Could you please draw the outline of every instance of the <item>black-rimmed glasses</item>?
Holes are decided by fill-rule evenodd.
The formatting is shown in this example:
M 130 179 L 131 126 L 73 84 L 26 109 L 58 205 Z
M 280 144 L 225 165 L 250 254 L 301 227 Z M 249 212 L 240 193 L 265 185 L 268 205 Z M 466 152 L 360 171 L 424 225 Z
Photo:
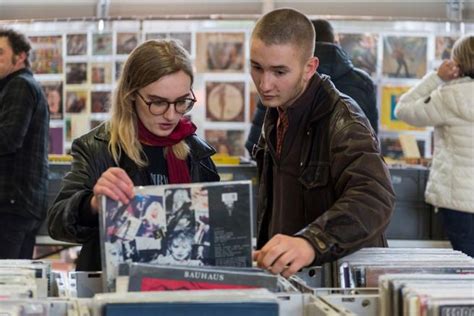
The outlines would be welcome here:
M 191 88 L 191 91 L 192 98 L 185 98 L 177 100 L 173 102 L 170 102 L 162 99 L 150 101 L 146 101 L 144 97 L 137 91 L 137 94 L 148 107 L 151 114 L 156 116 L 166 113 L 171 105 L 174 105 L 176 112 L 180 114 L 185 114 L 189 112 L 192 108 L 197 100 Z

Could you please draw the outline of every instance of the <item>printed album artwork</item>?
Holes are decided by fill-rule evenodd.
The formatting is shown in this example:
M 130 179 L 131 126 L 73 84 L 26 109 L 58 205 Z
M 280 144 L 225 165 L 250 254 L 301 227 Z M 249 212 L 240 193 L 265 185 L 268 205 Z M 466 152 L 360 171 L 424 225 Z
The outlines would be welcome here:
M 245 86 L 245 82 L 206 82 L 206 118 L 210 121 L 221 121 L 244 122 L 245 99 L 244 96 Z
M 112 35 L 111 33 L 106 33 L 102 34 L 93 34 L 92 53 L 93 56 L 98 55 L 112 55 L 112 44 L 113 40 Z
M 382 72 L 384 76 L 395 78 L 421 78 L 426 74 L 427 68 L 427 37 L 416 37 L 388 36 L 383 38 L 383 63 Z
M 63 154 L 64 150 L 63 146 L 64 142 L 64 134 L 63 127 L 50 127 L 49 130 L 49 142 L 48 146 L 49 146 L 48 154 Z
M 111 92 L 109 91 L 91 91 L 91 113 L 107 113 L 109 110 L 111 103 Z
M 138 45 L 139 37 L 138 33 L 117 33 L 117 42 L 116 53 L 118 54 L 127 55 Z
M 102 263 L 106 276 L 104 280 L 106 289 L 113 292 L 119 264 L 126 262 L 137 262 L 166 265 L 251 267 L 251 222 L 252 218 L 251 181 L 235 181 L 233 182 L 203 183 L 158 186 L 136 187 L 135 197 L 126 205 L 105 197 L 101 200 L 102 208 L 100 220 Z
M 66 113 L 83 113 L 87 111 L 88 90 L 72 90 L 66 92 L 66 108 L 65 106 Z
M 87 34 L 68 34 L 67 37 L 67 55 L 70 56 L 79 56 L 86 55 L 87 53 Z
M 377 34 L 349 34 L 339 33 L 338 36 L 339 44 L 343 49 L 349 56 L 351 60 L 355 67 L 362 69 L 372 76 L 376 76 L 377 60 L 377 48 L 378 38 L 379 38 Z
M 112 82 L 112 64 L 110 63 L 102 63 L 96 62 L 90 64 L 91 74 L 91 83 L 94 84 L 111 84 Z
M 40 82 L 47 100 L 50 114 L 50 120 L 57 120 L 63 118 L 63 86 L 62 81 L 51 81 L 47 82 Z
M 244 72 L 245 56 L 244 44 L 245 40 L 245 33 L 197 33 L 196 42 L 197 42 L 196 55 L 196 66 L 198 72 Z
M 66 64 L 66 84 L 83 84 L 87 83 L 87 63 L 83 62 L 74 63 L 70 62 L 69 62 L 67 63 Z
M 395 114 L 395 109 L 400 97 L 411 88 L 408 86 L 392 86 L 388 85 L 382 87 L 382 93 L 381 116 L 381 125 L 384 130 L 391 131 L 416 130 L 422 131 L 426 129 L 412 126 L 398 119 Z
M 32 48 L 30 57 L 31 67 L 34 74 L 59 74 L 63 72 L 62 36 L 31 36 L 29 38 Z

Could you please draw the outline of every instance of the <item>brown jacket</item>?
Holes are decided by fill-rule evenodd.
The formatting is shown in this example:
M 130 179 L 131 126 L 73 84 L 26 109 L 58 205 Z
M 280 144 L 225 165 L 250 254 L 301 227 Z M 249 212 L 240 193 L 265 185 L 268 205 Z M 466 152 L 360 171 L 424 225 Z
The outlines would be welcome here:
M 311 100 L 305 107 L 305 123 L 297 128 L 304 128 L 304 138 L 301 142 L 301 150 L 294 150 L 289 153 L 297 156 L 300 165 L 298 181 L 299 186 L 288 186 L 283 189 L 286 196 L 298 195 L 303 197 L 302 209 L 282 210 L 299 216 L 289 214 L 288 218 L 299 218 L 298 230 L 292 234 L 310 241 L 316 252 L 316 258 L 313 264 L 320 264 L 332 261 L 366 246 L 387 246 L 383 234 L 389 222 L 393 209 L 395 197 L 388 170 L 380 153 L 378 141 L 367 119 L 355 101 L 339 93 L 327 76 L 320 77 L 317 73 L 304 94 L 307 100 Z M 257 205 L 257 248 L 261 248 L 269 240 L 269 226 L 272 219 L 273 171 L 274 158 L 267 142 L 275 143 L 273 137 L 277 118 L 276 109 L 270 109 L 265 117 L 264 130 L 255 154 L 258 165 L 260 183 Z

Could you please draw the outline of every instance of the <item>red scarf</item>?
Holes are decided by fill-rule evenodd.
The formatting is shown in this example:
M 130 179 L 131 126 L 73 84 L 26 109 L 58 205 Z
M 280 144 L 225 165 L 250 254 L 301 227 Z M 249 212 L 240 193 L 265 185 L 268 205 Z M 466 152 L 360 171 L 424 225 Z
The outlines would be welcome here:
M 185 118 L 181 118 L 178 124 L 169 136 L 165 137 L 156 136 L 147 129 L 138 118 L 138 135 L 139 141 L 143 144 L 152 146 L 169 147 L 168 149 L 166 158 L 168 171 L 169 183 L 171 184 L 190 183 L 191 179 L 190 172 L 186 160 L 180 160 L 175 156 L 171 147 L 190 135 L 194 134 L 197 128 L 194 124 Z

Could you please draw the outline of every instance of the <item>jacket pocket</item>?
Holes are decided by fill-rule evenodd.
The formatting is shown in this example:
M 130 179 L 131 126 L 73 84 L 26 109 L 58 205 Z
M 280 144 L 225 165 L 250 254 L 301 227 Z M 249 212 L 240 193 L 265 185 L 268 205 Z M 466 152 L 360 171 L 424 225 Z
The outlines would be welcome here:
M 316 163 L 311 163 L 303 170 L 299 180 L 307 190 L 311 189 L 324 187 L 328 185 L 329 179 L 329 171 L 330 173 L 329 163 L 314 162 Z

